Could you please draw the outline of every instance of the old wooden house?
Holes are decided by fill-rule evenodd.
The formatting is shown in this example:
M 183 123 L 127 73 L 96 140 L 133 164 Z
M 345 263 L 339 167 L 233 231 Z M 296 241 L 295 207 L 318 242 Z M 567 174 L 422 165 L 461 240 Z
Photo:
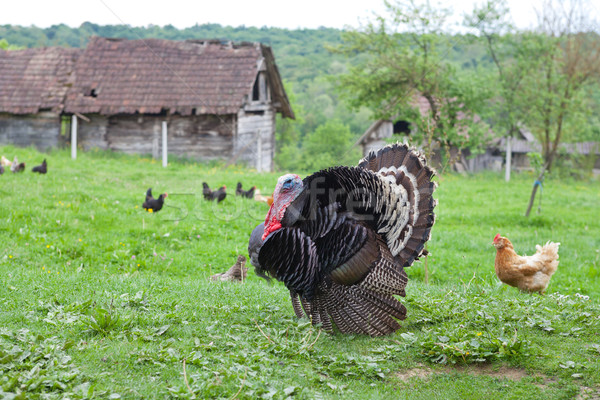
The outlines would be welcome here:
M 488 149 L 493 155 L 502 157 L 505 160 L 507 151 L 511 152 L 511 160 L 512 169 L 517 171 L 528 170 L 534 170 L 527 155 L 533 152 L 542 153 L 542 145 L 532 132 L 524 127 L 520 127 L 511 139 L 509 145 L 507 137 L 502 137 L 495 140 L 489 144 Z M 571 160 L 573 165 L 577 165 L 585 169 L 591 169 L 595 175 L 600 174 L 600 142 L 587 141 L 589 142 L 580 142 L 560 143 L 558 151 L 558 159 Z
M 77 49 L 56 48 L 31 49 L 19 51 L 10 51 L 0 50 L 0 144 L 13 144 L 19 146 L 26 146 L 33 145 L 42 150 L 64 144 L 64 136 L 61 136 L 61 117 L 63 113 L 65 96 L 74 81 L 73 69 L 81 50 Z
M 499 171 L 505 167 L 507 150 L 511 155 L 511 169 L 517 171 L 533 170 L 528 155 L 531 151 L 539 153 L 543 150 L 541 144 L 531 132 L 524 127 L 520 127 L 511 139 L 509 146 L 507 137 L 491 137 L 483 152 L 473 155 L 469 149 L 458 149 L 452 146 L 450 157 L 456 161 L 452 167 L 455 171 L 466 172 L 477 172 L 483 170 Z M 409 142 L 411 123 L 401 119 L 394 121 L 387 119 L 381 119 L 375 121 L 358 139 L 355 144 L 360 147 L 365 157 L 371 150 L 375 150 L 393 141 Z M 559 158 L 572 158 L 583 157 L 587 158 L 583 163 L 589 164 L 585 168 L 591 168 L 596 175 L 600 175 L 600 142 L 580 142 L 576 143 L 560 143 Z M 430 161 L 438 168 L 442 166 L 440 155 L 436 150 L 440 148 L 434 145 L 434 153 Z M 580 165 L 582 160 L 577 161 Z
M 377 149 L 392 141 L 409 142 L 411 134 L 416 125 L 407 119 L 398 116 L 392 119 L 380 119 L 375 121 L 371 125 L 359 138 L 355 144 L 360 147 L 365 156 L 372 150 Z M 478 171 L 484 169 L 500 169 L 502 162 L 502 158 L 493 154 L 491 149 L 482 154 L 472 155 L 469 149 L 460 149 L 453 145 L 449 150 L 450 152 L 450 159 L 453 163 L 452 168 L 457 171 Z M 415 96 L 414 105 L 424 117 L 430 114 L 430 106 L 426 98 L 422 96 Z M 431 162 L 436 168 L 442 167 L 442 156 L 440 152 L 438 143 L 433 143 L 433 154 L 430 156 Z M 466 118 L 465 114 L 459 110 L 457 117 L 459 121 Z M 462 130 L 461 134 L 468 135 L 468 130 L 465 125 Z M 477 122 L 481 121 L 480 117 L 474 116 L 472 121 Z M 490 140 L 492 137 L 490 130 Z
M 510 151 L 511 155 L 511 166 L 513 170 L 519 171 L 532 169 L 527 154 L 533 152 L 541 152 L 541 146 L 539 142 L 529 130 L 523 127 L 519 127 L 512 138 L 510 138 L 510 144 L 508 143 L 509 139 L 506 137 L 501 137 L 494 140 L 488 145 L 488 149 L 490 149 L 493 155 L 500 157 L 505 161 L 507 151 Z
M 163 122 L 168 128 L 168 153 L 203 160 L 221 158 L 232 162 L 241 161 L 260 170 L 271 170 L 275 144 L 275 120 L 277 112 L 287 118 L 294 118 L 271 49 L 259 43 L 235 43 L 217 40 L 174 41 L 154 39 L 137 40 L 113 39 L 94 37 L 84 50 L 74 54 L 68 79 L 60 78 L 61 91 L 46 89 L 60 100 L 54 111 L 60 117 L 77 116 L 77 145 L 84 149 L 98 148 L 133 153 L 159 155 L 163 144 L 160 139 Z M 23 119 L 9 108 L 0 110 L 8 115 L 8 119 Z M 0 105 L 12 103 L 9 92 Z M 52 82 L 58 81 L 57 76 L 47 72 Z M 12 137 L 21 135 L 20 131 L 13 129 Z M 28 113 L 35 115 L 37 111 L 30 107 Z M 0 143 L 14 141 L 0 139 Z M 13 101 L 21 99 L 13 95 Z

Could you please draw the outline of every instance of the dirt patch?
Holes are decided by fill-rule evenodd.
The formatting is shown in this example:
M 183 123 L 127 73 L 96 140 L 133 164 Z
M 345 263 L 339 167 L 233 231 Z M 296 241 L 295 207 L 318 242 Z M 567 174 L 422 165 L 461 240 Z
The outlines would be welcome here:
M 418 363 L 417 367 L 396 372 L 394 376 L 401 381 L 406 382 L 415 379 L 427 379 L 436 374 L 450 374 L 455 372 L 479 376 L 488 376 L 497 379 L 507 379 L 513 381 L 519 381 L 526 377 L 535 377 L 539 378 L 538 383 L 532 383 L 543 390 L 547 389 L 548 385 L 557 381 L 553 378 L 539 373 L 532 375 L 527 374 L 526 370 L 517 368 L 509 367 L 503 365 L 483 364 L 463 366 L 464 365 L 446 366 L 434 369 Z M 600 400 L 600 388 L 593 388 L 582 386 L 579 395 L 573 400 Z
M 403 381 L 407 381 L 414 378 L 425 379 L 435 372 L 427 367 L 421 364 L 417 364 L 419 365 L 415 368 L 397 372 L 395 375 L 395 377 Z
M 480 376 L 488 376 L 499 379 L 506 379 L 518 381 L 527 376 L 527 372 L 523 369 L 487 364 L 464 366 L 447 366 L 437 369 L 432 369 L 420 363 L 417 367 L 405 370 L 399 371 L 394 376 L 402 381 L 406 381 L 414 378 L 421 379 L 425 379 L 434 374 L 448 374 L 456 372 Z M 547 377 L 542 377 L 545 381 Z
M 488 364 L 481 364 L 478 365 L 447 367 L 444 372 L 449 373 L 454 371 L 480 376 L 488 376 L 499 379 L 506 379 L 518 381 L 527 376 L 527 372 L 523 369 L 514 368 L 505 366 L 500 366 Z
M 581 391 L 575 399 L 576 400 L 600 400 L 600 389 L 596 389 L 583 386 L 585 387 L 581 387 Z

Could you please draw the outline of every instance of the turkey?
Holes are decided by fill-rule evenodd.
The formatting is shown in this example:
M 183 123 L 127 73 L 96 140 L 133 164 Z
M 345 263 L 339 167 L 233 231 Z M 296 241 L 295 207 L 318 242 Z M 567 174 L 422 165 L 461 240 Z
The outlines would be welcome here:
M 248 252 L 257 275 L 267 279 L 274 278 L 283 282 L 290 292 L 293 309 L 298 318 L 308 317 L 314 325 L 321 324 L 325 330 L 331 332 L 335 325 L 341 333 L 354 333 L 380 336 L 392 333 L 400 327 L 398 320 L 405 319 L 407 310 L 393 295 L 404 296 L 408 278 L 404 269 L 426 253 L 424 246 L 430 235 L 435 218 L 433 210 L 437 202 L 432 196 L 436 186 L 431 180 L 435 173 L 417 151 L 401 144 L 394 144 L 371 153 L 355 167 L 335 167 L 317 172 L 303 179 L 293 174 L 284 175 L 278 179 L 274 194 L 274 200 L 263 223 L 255 228 L 250 236 Z

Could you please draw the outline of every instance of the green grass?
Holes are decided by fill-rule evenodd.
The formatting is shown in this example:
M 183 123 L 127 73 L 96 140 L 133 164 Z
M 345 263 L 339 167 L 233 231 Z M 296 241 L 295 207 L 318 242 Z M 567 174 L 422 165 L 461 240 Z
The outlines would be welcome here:
M 520 174 L 507 184 L 496 174 L 439 177 L 437 220 L 428 249 L 429 285 L 425 283 L 423 261 L 409 269 L 410 281 L 405 300 L 409 315 L 398 333 L 384 338 L 329 335 L 294 317 L 287 291 L 281 284 L 269 285 L 251 272 L 244 284 L 210 283 L 209 275 L 229 269 L 238 254 L 246 254 L 249 233 L 268 211 L 265 204 L 233 196 L 236 182 L 257 186 L 264 195 L 272 192 L 278 174 L 259 174 L 238 166 L 202 165 L 180 159 L 165 168 L 147 158 L 100 152 L 81 153 L 74 162 L 65 150 L 42 154 L 34 150 L 0 146 L 0 154 L 28 162 L 28 170 L 22 174 L 5 173 L 0 180 L 0 398 L 254 398 L 459 399 L 571 399 L 588 387 L 598 395 L 600 380 L 600 183 L 547 179 L 543 189 L 542 213 L 523 218 L 534 177 Z M 535 245 L 551 240 L 561 242 L 559 267 L 545 296 L 524 294 L 498 283 L 493 271 L 495 251 L 490 242 L 497 232 L 509 237 L 520 254 L 534 252 Z M 142 211 L 141 204 L 148 186 L 156 193 L 168 192 L 167 207 L 155 215 Z M 205 202 L 200 194 L 203 180 L 212 186 L 227 185 L 231 193 L 221 205 Z M 32 175 L 30 167 L 48 158 L 49 175 Z M 524 377 L 512 380 L 486 371 L 519 370 Z M 428 372 L 420 377 L 403 378 L 415 372 Z

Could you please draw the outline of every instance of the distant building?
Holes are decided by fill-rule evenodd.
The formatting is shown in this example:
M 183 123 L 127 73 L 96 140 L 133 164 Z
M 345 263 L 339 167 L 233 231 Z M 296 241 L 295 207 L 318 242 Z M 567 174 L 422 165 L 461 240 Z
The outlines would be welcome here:
M 6 51 L 0 49 L 0 144 L 13 144 L 19 146 L 25 146 L 34 145 L 40 149 L 44 149 L 59 146 L 65 142 L 65 137 L 61 135 L 61 115 L 63 115 L 64 101 L 68 90 L 72 87 L 74 80 L 73 72 L 75 64 L 82 50 L 78 49 L 55 48 L 46 48 Z
M 355 143 L 360 146 L 365 157 L 372 150 L 377 149 L 385 145 L 391 141 L 408 141 L 412 131 L 416 125 L 409 120 L 401 117 L 397 117 L 393 119 L 381 119 L 374 122 L 372 124 Z M 460 172 L 469 171 L 476 171 L 484 169 L 500 169 L 502 162 L 501 157 L 496 157 L 491 154 L 491 150 L 484 153 L 471 156 L 470 149 L 458 149 L 455 145 L 449 149 L 450 157 L 453 161 L 452 169 Z M 414 104 L 422 116 L 427 116 L 430 112 L 430 106 L 428 100 L 423 96 L 416 96 L 414 100 Z M 438 168 L 442 168 L 442 157 L 439 151 L 439 143 L 433 143 L 434 151 L 430 159 L 431 164 Z M 460 110 L 457 114 L 457 120 L 460 121 L 466 118 L 465 113 Z M 459 134 L 464 135 L 468 135 L 467 129 L 463 128 Z M 478 115 L 473 117 L 474 122 L 482 121 Z M 490 130 L 490 137 L 492 133 Z
M 50 48 L 0 52 L 0 143 L 33 144 L 40 148 L 53 147 L 70 141 L 70 130 L 64 127 L 72 115 L 78 116 L 78 145 L 84 149 L 96 148 L 158 156 L 161 150 L 161 121 L 168 122 L 168 153 L 204 160 L 220 158 L 231 162 L 242 161 L 261 170 L 271 170 L 275 144 L 275 117 L 278 112 L 285 118 L 294 118 L 270 47 L 255 43 L 235 43 L 216 40 L 190 41 L 106 39 L 95 36 L 84 50 Z M 21 68 L 14 68 L 12 60 L 18 60 Z
M 458 149 L 454 146 L 450 150 L 450 156 L 453 160 L 457 160 L 452 167 L 455 171 L 464 172 L 475 172 L 483 170 L 501 170 L 506 159 L 507 137 L 491 138 L 484 151 L 480 154 L 472 155 L 469 149 Z M 384 146 L 391 141 L 408 141 L 412 127 L 412 123 L 399 117 L 394 120 L 388 119 L 375 120 L 354 144 L 360 146 L 365 157 L 371 151 Z M 511 139 L 511 160 L 512 169 L 519 171 L 532 169 L 527 154 L 531 152 L 542 152 L 542 145 L 531 132 L 524 127 L 520 127 Z M 572 155 L 586 156 L 590 158 L 590 162 L 595 174 L 600 174 L 600 142 L 582 142 L 578 143 L 561 143 L 560 148 L 562 153 L 568 157 Z M 421 114 L 426 116 L 430 109 L 425 98 L 421 97 L 416 101 Z M 439 152 L 435 152 L 431 161 L 435 167 L 441 167 L 441 158 Z M 459 114 L 459 119 L 463 118 Z
M 520 127 L 514 133 L 510 140 L 511 156 L 511 161 L 512 169 L 518 171 L 523 170 L 532 169 L 527 154 L 533 152 L 541 152 L 541 145 L 532 133 L 527 129 Z M 489 144 L 488 148 L 494 156 L 497 156 L 504 160 L 506 156 L 507 148 L 507 137 L 505 136 L 496 139 Z
M 512 169 L 517 170 L 532 170 L 527 154 L 533 152 L 542 153 L 542 146 L 533 133 L 523 127 L 520 127 L 510 141 L 512 163 Z M 589 158 L 589 167 L 593 169 L 594 174 L 600 174 L 600 142 L 593 142 L 560 143 L 558 151 L 558 157 L 561 157 L 573 159 L 574 156 L 584 156 Z M 503 160 L 506 156 L 507 146 L 507 137 L 500 137 L 489 144 L 488 149 L 494 156 L 501 156 Z

